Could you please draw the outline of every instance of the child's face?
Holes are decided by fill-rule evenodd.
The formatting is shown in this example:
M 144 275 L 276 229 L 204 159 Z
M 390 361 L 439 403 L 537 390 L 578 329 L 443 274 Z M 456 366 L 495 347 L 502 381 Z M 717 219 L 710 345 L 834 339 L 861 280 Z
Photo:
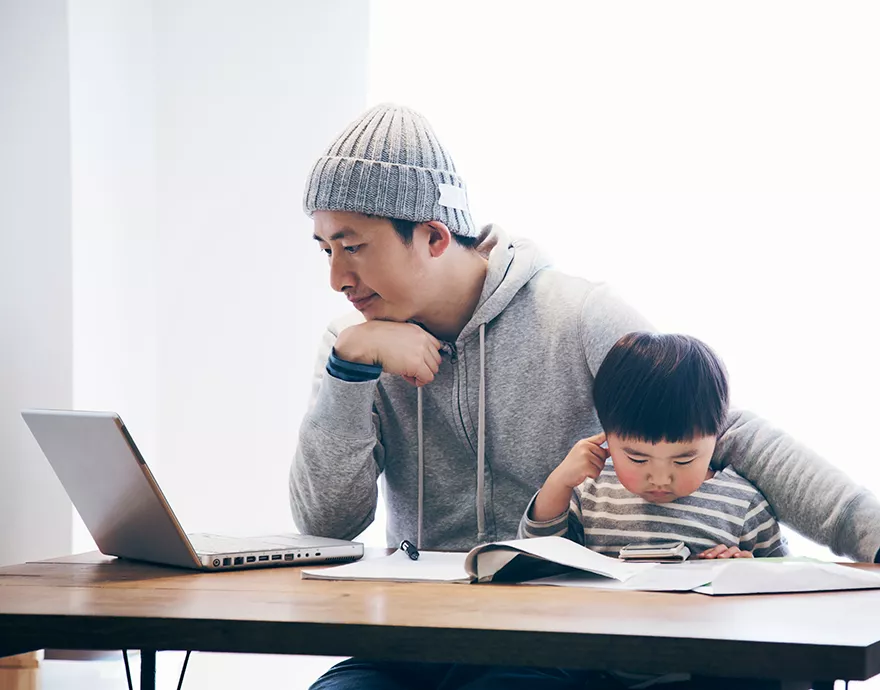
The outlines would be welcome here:
M 709 465 L 716 443 L 716 436 L 697 437 L 690 441 L 674 443 L 662 442 L 654 444 L 643 441 L 607 434 L 608 447 L 617 476 L 627 490 L 653 503 L 665 503 L 693 493 L 710 476 Z

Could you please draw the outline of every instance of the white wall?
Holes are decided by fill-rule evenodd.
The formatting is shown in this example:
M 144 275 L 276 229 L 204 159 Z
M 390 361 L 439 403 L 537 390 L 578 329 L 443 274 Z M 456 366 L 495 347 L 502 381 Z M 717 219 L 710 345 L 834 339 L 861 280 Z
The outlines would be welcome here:
M 186 3 L 158 0 L 154 4 L 158 203 L 157 294 L 158 447 L 149 460 L 186 529 L 243 532 L 292 530 L 286 482 L 300 421 L 305 411 L 317 345 L 329 317 L 347 306 L 327 288 L 326 266 L 311 238 L 311 223 L 301 212 L 301 193 L 309 166 L 346 122 L 366 106 L 368 4 L 353 0 L 316 3 L 294 3 L 278 0 L 249 4 L 232 1 L 198 0 Z M 130 420 L 137 439 L 145 424 Z
M 734 5 L 694 1 L 595 3 L 449 0 L 441 13 L 431 6 L 395 0 L 373 0 L 370 101 L 397 100 L 423 110 L 449 146 L 467 182 L 477 222 L 499 222 L 513 233 L 532 237 L 568 272 L 611 282 L 661 329 L 691 332 L 712 344 L 727 361 L 735 399 L 785 428 L 876 491 L 880 491 L 880 470 L 866 435 L 875 427 L 880 379 L 876 236 L 880 227 L 880 46 L 876 39 L 880 8 L 873 2 L 739 2 Z M 420 50 L 418 60 L 400 60 L 399 39 L 431 25 L 431 36 L 454 50 Z
M 61 0 L 46 0 L 40 3 L 0 2 L 0 254 L 0 526 L 0 563 L 7 564 L 68 553 L 70 546 L 71 514 L 66 496 L 19 414 L 23 407 L 44 406 L 69 407 L 72 401 L 71 213 L 66 3 Z
M 328 319 L 347 305 L 327 289 L 326 265 L 313 244 L 310 223 L 301 212 L 302 187 L 310 164 L 341 127 L 366 106 L 368 4 L 352 0 L 311 4 L 274 1 L 247 7 L 234 1 L 174 3 L 167 0 L 61 0 L 38 5 L 10 2 L 0 5 L 0 83 L 2 87 L 0 185 L 2 344 L 0 522 L 32 522 L 37 541 L 6 530 L 0 540 L 0 559 L 13 561 L 70 551 L 70 506 L 17 412 L 24 405 L 116 410 L 123 416 L 187 529 L 241 532 L 291 530 L 286 479 L 299 421 L 305 413 L 317 344 Z M 77 517 L 73 530 L 74 550 L 90 549 L 93 543 Z
M 156 234 L 156 152 L 154 66 L 152 7 L 151 0 L 69 0 L 70 110 L 72 193 L 74 408 L 117 411 L 132 428 L 142 452 L 149 457 L 156 453 L 158 431 L 157 399 Z M 74 551 L 95 548 L 87 531 L 77 515 L 74 522 Z

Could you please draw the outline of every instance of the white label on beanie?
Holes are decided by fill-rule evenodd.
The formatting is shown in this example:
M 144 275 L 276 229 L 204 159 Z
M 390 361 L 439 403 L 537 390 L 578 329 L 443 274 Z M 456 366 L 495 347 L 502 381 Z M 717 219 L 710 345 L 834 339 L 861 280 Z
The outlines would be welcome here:
M 438 203 L 443 206 L 453 208 L 464 211 L 468 211 L 467 199 L 463 188 L 444 183 L 438 185 L 440 196 Z

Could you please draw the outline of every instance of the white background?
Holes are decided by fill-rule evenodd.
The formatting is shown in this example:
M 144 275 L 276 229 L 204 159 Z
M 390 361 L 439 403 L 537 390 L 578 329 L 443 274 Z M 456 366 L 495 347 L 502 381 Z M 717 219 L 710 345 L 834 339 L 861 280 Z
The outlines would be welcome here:
M 307 405 L 316 348 L 325 323 L 348 304 L 325 287 L 325 269 L 301 208 L 302 187 L 311 163 L 347 120 L 366 106 L 369 4 L 354 0 L 311 4 L 264 0 L 254 7 L 230 0 L 125 0 L 76 0 L 36 3 L 0 1 L 0 240 L 2 303 L 0 523 L 17 527 L 4 532 L 0 562 L 15 562 L 93 548 L 93 542 L 77 518 L 71 536 L 70 504 L 17 412 L 26 406 L 116 410 L 125 420 L 186 530 L 252 533 L 293 530 L 286 483 L 299 423 Z

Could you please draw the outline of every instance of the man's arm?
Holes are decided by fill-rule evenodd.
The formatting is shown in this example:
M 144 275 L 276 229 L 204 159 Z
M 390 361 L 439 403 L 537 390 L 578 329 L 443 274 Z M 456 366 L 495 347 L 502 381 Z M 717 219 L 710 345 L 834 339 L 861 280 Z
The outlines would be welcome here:
M 618 340 L 626 334 L 637 331 L 655 331 L 653 327 L 646 319 L 627 303 L 606 284 L 599 284 L 590 292 L 583 305 L 579 327 L 587 364 L 594 377 L 606 355 Z
M 332 324 L 324 336 L 319 353 L 310 408 L 301 425 L 298 445 L 290 473 L 290 502 L 295 523 L 303 533 L 349 540 L 361 533 L 374 519 L 378 495 L 377 480 L 384 464 L 384 451 L 381 443 L 378 416 L 373 409 L 377 379 L 346 381 L 327 372 L 330 353 L 340 329 Z M 346 377 L 345 371 L 336 371 L 340 375 Z M 356 374 L 347 378 L 358 379 Z
M 829 547 L 836 554 L 867 562 L 878 560 L 880 548 L 880 503 L 874 495 L 817 454 L 754 414 L 739 410 L 731 410 L 713 456 L 712 466 L 719 469 L 731 464 L 737 472 L 750 481 L 764 494 L 779 519 L 812 540 Z

